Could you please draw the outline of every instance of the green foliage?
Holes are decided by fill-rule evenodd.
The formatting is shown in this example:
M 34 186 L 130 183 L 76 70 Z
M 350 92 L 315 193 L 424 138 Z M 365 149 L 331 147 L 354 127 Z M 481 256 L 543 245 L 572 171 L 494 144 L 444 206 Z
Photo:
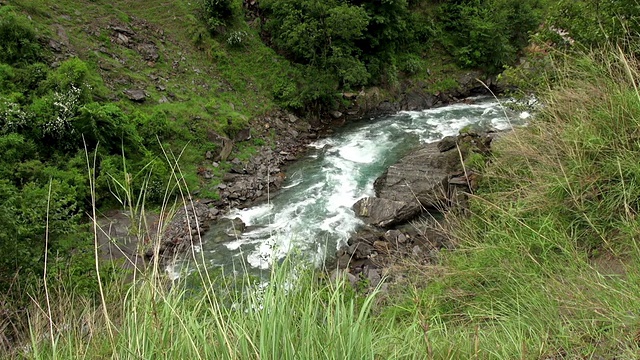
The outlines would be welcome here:
M 578 1 L 560 0 L 552 3 L 548 22 L 550 26 L 545 29 L 544 34 L 546 38 L 558 44 L 567 46 L 571 45 L 574 41 L 587 47 L 597 46 L 607 43 L 616 43 L 621 45 L 635 47 L 634 51 L 638 52 L 636 39 L 626 39 L 631 35 L 636 36 L 640 30 L 640 24 L 637 20 L 640 16 L 640 4 L 635 0 L 607 1 L 583 0 Z
M 198 0 L 202 17 L 212 33 L 216 32 L 218 27 L 228 25 L 228 23 L 233 17 L 236 10 L 236 1 L 232 0 Z
M 98 145 L 109 153 L 114 153 L 124 148 L 137 152 L 143 150 L 142 139 L 136 130 L 135 124 L 129 117 L 124 114 L 120 108 L 113 104 L 102 105 L 97 103 L 90 103 L 79 109 L 78 115 L 74 120 L 73 128 L 75 133 L 82 136 L 82 138 L 86 143 L 89 149 L 93 149 Z
M 41 49 L 38 43 L 36 32 L 31 21 L 24 16 L 17 14 L 12 6 L 2 6 L 0 9 L 0 62 L 6 63 L 12 65 L 19 63 L 28 63 L 36 61 L 41 57 Z
M 294 61 L 336 73 L 341 84 L 347 88 L 362 85 L 368 82 L 369 75 L 364 65 L 358 56 L 360 49 L 355 45 L 355 41 L 363 38 L 369 22 L 369 17 L 363 7 L 351 5 L 344 1 L 335 0 L 323 2 L 312 1 L 273 0 L 265 1 L 260 4 L 270 15 L 264 26 L 270 33 L 275 46 L 289 54 Z
M 528 42 L 529 34 L 536 29 L 542 21 L 544 8 L 542 2 L 538 0 L 528 1 L 506 0 L 462 0 L 464 1 L 447 2 L 440 7 L 438 16 L 441 27 L 441 38 L 446 47 L 462 66 L 483 68 L 494 73 L 500 72 L 504 66 L 514 62 L 519 52 Z

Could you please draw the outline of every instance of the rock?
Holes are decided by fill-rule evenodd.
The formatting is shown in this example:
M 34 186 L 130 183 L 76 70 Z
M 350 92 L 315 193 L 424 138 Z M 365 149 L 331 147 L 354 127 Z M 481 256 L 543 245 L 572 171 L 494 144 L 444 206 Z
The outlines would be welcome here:
M 367 266 L 364 270 L 363 274 L 368 282 L 370 287 L 376 287 L 380 283 L 382 278 L 379 269 L 371 268 Z
M 365 259 L 369 257 L 373 252 L 375 250 L 373 246 L 368 244 L 364 242 L 358 242 L 350 245 L 347 251 L 355 259 Z
M 385 241 L 376 241 L 373 243 L 373 247 L 380 253 L 385 254 L 389 254 L 390 252 L 390 248 L 391 248 L 389 243 Z
M 438 142 L 438 150 L 441 152 L 445 152 L 452 149 L 456 147 L 457 141 L 457 137 L 455 136 L 447 136 Z
M 383 235 L 381 231 L 371 226 L 365 226 L 359 230 L 355 233 L 351 235 L 348 241 L 348 245 L 356 244 L 359 242 L 363 242 L 368 244 L 372 244 L 376 241 L 380 240 Z
M 384 239 L 388 242 L 392 244 L 404 244 L 407 240 L 406 236 L 400 231 L 398 230 L 388 230 L 384 235 Z
M 209 160 L 213 158 L 213 153 L 210 151 L 206 151 L 205 155 L 205 159 Z
M 54 52 L 58 52 L 58 53 L 62 51 L 62 44 L 59 42 L 52 39 L 50 39 L 49 42 L 49 46 Z
M 151 43 L 145 43 L 137 46 L 137 49 L 139 53 L 140 53 L 144 60 L 148 61 L 155 62 L 159 59 L 158 49 L 155 44 Z
M 121 33 L 117 33 L 115 37 L 114 42 L 120 45 L 126 46 L 129 42 L 129 37 Z
M 146 94 L 144 90 L 138 89 L 130 89 L 123 91 L 123 92 L 128 99 L 135 102 L 144 102 L 146 99 Z
M 397 201 L 385 198 L 379 198 L 365 197 L 354 204 L 353 209 L 359 217 L 363 218 L 366 223 L 381 227 L 387 227 L 407 221 L 419 214 L 421 210 L 420 205 L 416 202 Z
M 233 148 L 233 143 L 230 139 L 226 138 L 223 138 L 222 148 L 221 149 L 219 153 L 215 158 L 216 161 L 226 161 L 231 153 Z
M 352 274 L 345 270 L 339 269 L 332 271 L 329 278 L 331 282 L 335 283 L 339 283 L 341 281 L 346 280 L 353 287 L 357 286 L 356 285 L 358 280 L 356 276 Z
M 222 224 L 226 224 L 226 229 L 225 231 L 227 235 L 232 236 L 232 237 L 241 235 L 245 230 L 246 226 L 242 219 L 238 217 L 237 217 L 233 219 L 223 219 L 227 221 L 222 222 L 224 223 Z
M 162 96 L 158 101 L 158 103 L 162 104 L 164 103 L 168 103 L 169 101 L 169 100 L 166 96 Z
M 338 119 L 342 117 L 344 115 L 339 111 L 332 111 L 329 113 L 334 119 Z
M 424 92 L 418 89 L 408 92 L 404 97 L 404 103 L 403 108 L 411 111 L 428 109 L 434 106 L 438 99 L 434 96 L 428 93 Z
M 378 104 L 377 109 L 381 114 L 388 114 L 392 113 L 396 111 L 396 106 L 388 101 L 381 102 L 383 103 Z
M 180 207 L 167 226 L 165 231 L 162 237 L 163 241 L 162 247 L 164 252 L 168 251 L 174 253 L 181 250 L 194 243 L 199 243 L 201 234 L 209 227 L 209 210 L 207 206 L 200 202 L 189 202 Z
M 62 25 L 57 24 L 53 27 L 55 27 L 57 36 L 60 40 L 60 43 L 65 46 L 68 47 L 70 44 L 69 38 L 66 31 Z
M 241 130 L 235 135 L 234 140 L 235 142 L 239 142 L 246 141 L 251 139 L 251 132 L 250 128 L 246 128 Z
M 126 27 L 122 26 L 110 26 L 111 29 L 118 33 L 124 34 L 130 36 L 134 36 L 135 34 L 132 30 Z
M 411 209 L 415 207 L 434 208 L 440 208 L 447 200 L 449 174 L 460 172 L 462 168 L 458 151 L 451 150 L 444 152 L 440 152 L 436 143 L 432 143 L 421 147 L 404 157 L 397 163 L 389 167 L 387 171 L 374 182 L 375 194 L 380 198 L 413 205 Z

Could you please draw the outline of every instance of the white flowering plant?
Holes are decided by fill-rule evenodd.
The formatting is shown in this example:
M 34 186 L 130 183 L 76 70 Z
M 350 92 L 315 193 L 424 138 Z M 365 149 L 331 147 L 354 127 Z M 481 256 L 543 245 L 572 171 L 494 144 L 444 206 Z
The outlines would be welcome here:
M 0 134 L 6 134 L 12 132 L 16 132 L 23 128 L 28 124 L 30 119 L 32 116 L 17 103 L 7 99 L 0 98 Z

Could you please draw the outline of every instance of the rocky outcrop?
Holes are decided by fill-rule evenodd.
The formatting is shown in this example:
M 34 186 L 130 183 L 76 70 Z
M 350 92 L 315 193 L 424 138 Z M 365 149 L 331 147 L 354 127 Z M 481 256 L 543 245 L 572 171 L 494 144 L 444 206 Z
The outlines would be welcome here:
M 166 226 L 163 236 L 159 237 L 162 241 L 159 248 L 159 254 L 166 256 L 170 256 L 195 244 L 200 244 L 202 236 L 210 226 L 212 218 L 209 208 L 205 203 L 197 201 L 190 201 L 179 208 Z M 149 249 L 146 253 L 147 258 L 154 256 L 154 249 Z
M 458 152 L 455 148 L 442 152 L 438 149 L 438 143 L 432 143 L 423 146 L 403 158 L 397 163 L 389 167 L 387 171 L 375 181 L 374 186 L 377 197 L 410 204 L 416 204 L 425 208 L 439 208 L 447 199 L 447 182 L 449 175 L 462 170 L 461 159 Z
M 398 223 L 405 222 L 416 216 L 420 211 L 420 205 L 410 202 L 396 201 L 384 198 L 369 197 L 365 197 L 354 204 L 353 209 L 357 216 L 361 217 L 367 224 L 374 225 L 380 227 L 388 227 Z
M 472 153 L 488 154 L 492 140 L 499 137 L 494 133 L 482 133 L 466 130 L 456 137 L 447 137 L 436 143 L 426 144 L 415 150 L 390 167 L 375 182 L 376 197 L 368 197 L 360 200 L 352 207 L 367 225 L 351 236 L 346 245 L 336 253 L 338 268 L 348 268 L 351 273 L 361 275 L 374 269 L 384 267 L 386 262 L 398 256 L 411 256 L 423 262 L 432 262 L 437 260 L 439 250 L 444 247 L 451 247 L 451 242 L 439 229 L 442 225 L 435 219 L 442 218 L 442 213 L 454 209 L 465 209 L 467 202 L 468 194 L 473 192 L 477 187 L 479 175 L 463 165 L 465 159 Z
M 140 89 L 128 89 L 123 91 L 124 95 L 130 100 L 136 102 L 143 102 L 146 100 L 147 96 L 145 91 Z
M 458 85 L 447 90 L 432 92 L 430 84 L 423 81 L 405 81 L 399 85 L 397 89 L 389 92 L 374 87 L 355 93 L 343 93 L 344 106 L 337 110 L 330 111 L 325 117 L 329 118 L 335 118 L 334 113 L 344 114 L 344 120 L 371 118 L 395 113 L 404 110 L 414 111 L 437 107 L 469 97 L 489 93 L 485 85 L 496 90 L 493 77 L 487 76 L 479 71 L 469 71 L 451 79 Z

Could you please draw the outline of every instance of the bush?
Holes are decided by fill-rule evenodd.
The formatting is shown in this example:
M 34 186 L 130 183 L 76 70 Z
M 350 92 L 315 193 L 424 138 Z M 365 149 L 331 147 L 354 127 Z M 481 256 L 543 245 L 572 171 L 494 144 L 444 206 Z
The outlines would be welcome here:
M 199 5 L 202 13 L 201 15 L 211 32 L 216 32 L 218 27 L 228 25 L 228 22 L 233 18 L 234 14 L 235 3 L 234 0 L 200 0 Z
M 442 31 L 441 40 L 450 53 L 454 56 L 460 65 L 469 68 L 482 68 L 494 73 L 500 72 L 505 65 L 514 63 L 521 49 L 527 45 L 530 32 L 536 29 L 541 22 L 543 6 L 539 1 L 495 0 L 465 0 L 445 3 L 440 7 L 438 16 Z
M 41 55 L 41 49 L 37 41 L 36 32 L 30 20 L 22 15 L 17 14 L 11 6 L 2 6 L 0 9 L 0 62 L 9 64 L 26 63 L 37 61 Z
M 553 1 L 549 21 L 550 27 L 546 29 L 546 35 L 561 42 L 570 42 L 575 41 L 587 47 L 597 46 L 606 43 L 612 43 L 621 44 L 631 33 L 636 37 L 640 30 L 640 4 L 636 1 L 629 0 L 609 1 L 569 0 Z M 637 40 L 632 38 L 631 46 L 636 46 L 637 53 Z
M 352 5 L 344 1 L 334 0 L 325 2 L 284 0 L 261 1 L 261 6 L 270 14 L 264 28 L 268 31 L 275 46 L 289 55 L 291 59 L 301 64 L 310 65 L 322 71 L 328 71 L 337 75 L 340 83 L 346 87 L 352 87 L 367 84 L 370 77 L 365 65 L 359 57 L 361 50 L 356 46 L 356 41 L 364 39 L 369 21 L 369 16 L 363 7 Z

